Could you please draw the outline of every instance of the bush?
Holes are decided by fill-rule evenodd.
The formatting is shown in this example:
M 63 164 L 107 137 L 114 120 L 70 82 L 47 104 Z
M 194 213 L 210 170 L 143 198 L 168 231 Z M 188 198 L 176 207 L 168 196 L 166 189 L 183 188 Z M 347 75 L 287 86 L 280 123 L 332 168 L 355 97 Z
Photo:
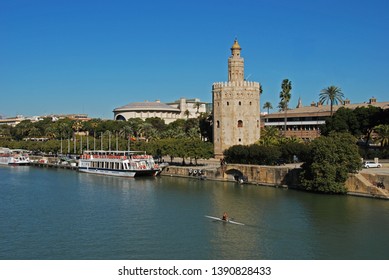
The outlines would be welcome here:
M 347 191 L 344 184 L 348 177 L 348 173 L 354 173 L 361 169 L 361 162 L 356 143 L 356 139 L 350 134 L 346 133 L 331 133 L 328 137 L 322 136 L 314 140 L 311 145 L 311 153 L 302 167 L 303 171 L 301 175 L 301 180 L 303 188 L 310 191 L 314 191 L 326 193 L 344 193 Z
M 225 159 L 228 163 L 246 164 L 269 165 L 274 164 L 280 158 L 281 154 L 280 148 L 277 146 L 263 146 L 256 144 L 247 146 L 241 145 L 235 145 L 224 151 L 224 155 Z

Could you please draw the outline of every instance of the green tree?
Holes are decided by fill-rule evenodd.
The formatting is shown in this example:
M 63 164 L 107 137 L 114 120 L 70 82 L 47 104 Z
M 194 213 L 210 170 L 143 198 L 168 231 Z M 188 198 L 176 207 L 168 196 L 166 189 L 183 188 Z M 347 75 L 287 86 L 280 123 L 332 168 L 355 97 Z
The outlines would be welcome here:
M 199 127 L 201 136 L 203 141 L 213 142 L 212 120 L 213 117 L 212 114 L 201 113 L 198 118 L 199 122 Z
M 288 105 L 291 98 L 291 94 L 292 86 L 291 81 L 287 80 L 289 79 L 283 79 L 281 87 L 282 89 L 280 93 L 280 99 L 279 108 L 283 111 L 284 111 L 285 116 L 284 117 L 284 135 L 286 134 L 287 124 L 287 115 Z
M 256 144 L 246 146 L 244 145 L 236 145 L 232 146 L 224 151 L 224 157 L 226 161 L 230 163 L 247 164 L 251 164 L 270 165 L 274 164 L 281 155 L 281 152 L 278 146 L 264 146 Z
M 274 126 L 268 126 L 261 129 L 261 137 L 258 142 L 260 144 L 266 146 L 276 145 L 279 143 L 280 135 L 278 128 Z
M 311 143 L 310 152 L 304 164 L 302 165 L 301 182 L 304 189 L 311 191 L 327 193 L 346 193 L 345 182 L 348 177 L 348 173 L 354 173 L 361 169 L 361 162 L 355 137 L 348 133 L 332 133 L 328 136 L 322 136 L 316 139 Z
M 332 85 L 328 87 L 321 90 L 319 97 L 319 100 L 321 104 L 322 104 L 330 102 L 330 111 L 331 117 L 333 114 L 333 106 L 334 104 L 338 104 L 338 102 L 342 103 L 343 101 L 344 96 L 340 88 Z
M 184 114 L 186 117 L 188 119 L 190 115 L 191 115 L 189 110 L 188 109 L 184 111 Z
M 267 114 L 269 114 L 269 110 L 272 109 L 273 109 L 271 102 L 265 102 L 263 106 L 263 109 L 267 109 Z
M 147 123 L 150 123 L 153 127 L 158 132 L 158 136 L 166 129 L 166 125 L 164 120 L 160 118 L 156 117 L 152 117 L 154 118 L 148 118 L 144 121 Z
M 382 124 L 380 125 L 379 125 L 374 128 L 374 132 L 375 132 L 377 136 L 376 137 L 375 142 L 380 143 L 381 147 L 385 147 L 389 145 L 389 124 Z

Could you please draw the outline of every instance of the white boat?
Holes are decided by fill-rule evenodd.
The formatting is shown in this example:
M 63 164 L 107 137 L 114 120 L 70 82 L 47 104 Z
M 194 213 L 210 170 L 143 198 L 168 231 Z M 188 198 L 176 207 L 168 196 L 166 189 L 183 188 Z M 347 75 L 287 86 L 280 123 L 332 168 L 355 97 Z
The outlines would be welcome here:
M 155 162 L 152 156 L 143 151 L 108 151 L 100 150 L 98 151 L 85 151 L 79 160 L 78 165 L 78 170 L 81 172 L 103 175 L 117 176 L 122 177 L 156 176 L 162 169 Z
M 27 151 L 19 149 L 12 149 L 14 150 L 7 148 L 0 148 L 0 165 L 28 165 L 30 162 L 29 155 L 28 157 Z
M 245 225 L 245 224 L 237 222 L 234 221 L 230 219 L 224 220 L 221 218 L 216 217 L 212 216 L 208 216 L 206 215 L 205 217 L 216 221 L 220 221 L 222 222 L 234 224 L 239 225 Z

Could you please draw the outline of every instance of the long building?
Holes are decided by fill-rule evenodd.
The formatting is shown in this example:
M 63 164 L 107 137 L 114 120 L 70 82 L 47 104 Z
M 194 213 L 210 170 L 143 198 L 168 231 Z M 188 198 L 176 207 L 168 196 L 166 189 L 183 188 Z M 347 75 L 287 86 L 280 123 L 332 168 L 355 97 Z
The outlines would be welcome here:
M 284 133 L 285 117 L 285 112 L 281 112 L 271 113 L 267 115 L 262 115 L 262 123 L 264 127 L 269 127 L 271 126 L 276 127 L 283 132 L 286 137 L 294 137 L 306 140 L 311 140 L 320 136 L 320 126 L 324 124 L 326 119 L 331 115 L 330 105 L 323 105 L 319 103 L 312 102 L 309 106 L 303 106 L 300 98 L 296 108 L 287 110 L 287 115 L 286 130 Z M 343 104 L 333 106 L 333 112 L 337 111 L 339 108 L 344 107 L 350 109 L 354 109 L 358 107 L 363 107 L 372 106 L 379 107 L 383 109 L 389 109 L 389 102 L 377 102 L 376 98 L 369 98 L 369 101 L 364 103 L 357 103 L 351 104 L 350 100 L 345 100 Z
M 199 98 L 191 99 L 180 98 L 179 100 L 173 102 L 167 103 L 163 103 L 158 100 L 153 102 L 146 101 L 144 102 L 133 102 L 123 106 L 114 109 L 114 120 L 127 120 L 133 118 L 139 118 L 143 120 L 149 118 L 156 117 L 160 118 L 164 120 L 166 124 L 173 122 L 178 119 L 197 118 L 199 114 L 208 112 L 208 104 L 205 102 L 201 102 Z

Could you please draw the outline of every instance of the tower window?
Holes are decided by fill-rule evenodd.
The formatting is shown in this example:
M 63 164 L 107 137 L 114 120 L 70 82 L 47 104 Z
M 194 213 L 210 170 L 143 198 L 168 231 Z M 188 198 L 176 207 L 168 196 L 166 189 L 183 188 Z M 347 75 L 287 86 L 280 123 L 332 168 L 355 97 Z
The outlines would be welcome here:
M 227 102 L 227 106 L 229 106 L 229 102 Z
M 217 128 L 221 127 L 220 126 L 220 122 L 218 120 L 217 122 Z
M 239 101 L 239 106 L 241 106 L 241 101 Z
M 242 120 L 238 120 L 238 128 L 243 127 L 243 121 Z

